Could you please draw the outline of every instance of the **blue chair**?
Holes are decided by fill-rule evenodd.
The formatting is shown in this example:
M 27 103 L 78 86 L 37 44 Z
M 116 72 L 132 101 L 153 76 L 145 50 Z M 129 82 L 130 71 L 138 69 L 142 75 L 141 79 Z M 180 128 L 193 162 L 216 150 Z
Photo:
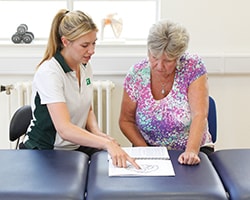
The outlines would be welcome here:
M 217 120 L 216 105 L 215 101 L 210 95 L 209 98 L 209 106 L 208 119 L 208 123 L 209 131 L 212 137 L 212 140 L 215 144 L 217 137 Z

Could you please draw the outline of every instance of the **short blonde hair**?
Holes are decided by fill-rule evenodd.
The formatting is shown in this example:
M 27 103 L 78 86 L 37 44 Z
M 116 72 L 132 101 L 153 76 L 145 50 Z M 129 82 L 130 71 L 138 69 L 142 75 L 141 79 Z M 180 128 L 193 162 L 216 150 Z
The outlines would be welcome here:
M 180 58 L 187 49 L 189 40 L 189 35 L 187 31 L 184 27 L 177 23 L 167 20 L 161 20 L 152 26 L 150 29 L 148 37 L 147 42 L 148 49 L 151 54 L 155 56 L 160 56 L 164 53 L 166 53 L 169 58 L 172 59 Z

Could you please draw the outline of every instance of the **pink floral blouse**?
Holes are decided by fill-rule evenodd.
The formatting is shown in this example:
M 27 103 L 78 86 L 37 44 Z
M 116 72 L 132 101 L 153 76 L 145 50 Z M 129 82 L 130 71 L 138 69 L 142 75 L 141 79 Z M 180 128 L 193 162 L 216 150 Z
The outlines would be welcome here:
M 132 101 L 137 102 L 136 117 L 136 124 L 145 140 L 150 145 L 161 146 L 165 146 L 169 149 L 178 149 L 183 150 L 185 149 L 189 133 L 191 121 L 191 114 L 188 99 L 188 89 L 190 84 L 199 77 L 207 73 L 205 66 L 200 57 L 186 53 L 181 58 L 179 64 L 176 68 L 176 72 L 172 89 L 168 95 L 164 98 L 159 100 L 155 100 L 152 95 L 150 83 L 150 66 L 148 60 L 146 59 L 131 67 L 124 81 L 124 87 Z M 212 143 L 212 139 L 207 127 L 204 130 L 201 146 Z

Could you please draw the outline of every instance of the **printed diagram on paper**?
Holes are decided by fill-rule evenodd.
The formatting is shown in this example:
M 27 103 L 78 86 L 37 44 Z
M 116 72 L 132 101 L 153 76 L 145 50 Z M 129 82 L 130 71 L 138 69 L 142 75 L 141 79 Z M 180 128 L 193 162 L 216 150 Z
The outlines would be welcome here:
M 112 164 L 112 161 L 109 156 L 109 176 L 175 176 L 175 174 L 167 149 L 163 147 L 127 147 L 123 149 L 132 157 L 137 159 L 136 160 L 137 164 L 141 167 L 141 169 L 137 169 L 132 165 L 129 162 L 127 168 L 121 168 L 117 167 Z

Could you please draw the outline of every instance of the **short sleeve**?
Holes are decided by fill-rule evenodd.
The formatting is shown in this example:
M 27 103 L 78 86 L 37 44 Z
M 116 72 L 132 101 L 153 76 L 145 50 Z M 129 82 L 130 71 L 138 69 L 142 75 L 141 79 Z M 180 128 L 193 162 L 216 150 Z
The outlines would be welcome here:
M 49 66 L 45 66 L 41 65 L 36 73 L 33 82 L 34 82 L 36 93 L 37 91 L 39 95 L 41 100 L 41 104 L 45 104 L 59 102 L 65 102 L 63 83 L 62 77 L 60 75 L 61 72 L 56 71 L 55 68 Z M 45 65 L 50 63 L 44 63 Z
M 194 60 L 195 60 L 195 64 L 193 66 L 193 73 L 191 73 L 191 82 L 192 82 L 197 79 L 203 75 L 207 73 L 207 71 L 205 65 L 203 61 L 200 56 L 195 55 Z
M 150 73 L 149 68 L 146 67 L 148 63 L 146 59 L 141 62 L 131 67 L 130 68 L 124 80 L 124 85 L 123 85 L 125 90 L 128 94 L 132 101 L 136 102 L 138 100 L 140 93 L 140 92 L 144 86 L 148 84 L 148 77 Z
M 190 84 L 197 79 L 203 75 L 207 73 L 207 71 L 204 63 L 202 59 L 198 55 L 194 54 L 195 55 L 189 54 L 185 54 L 181 59 L 182 66 L 185 67 L 182 69 L 186 72 L 182 72 L 184 73 L 182 74 L 186 76 L 185 81 L 186 82 L 189 84 Z

